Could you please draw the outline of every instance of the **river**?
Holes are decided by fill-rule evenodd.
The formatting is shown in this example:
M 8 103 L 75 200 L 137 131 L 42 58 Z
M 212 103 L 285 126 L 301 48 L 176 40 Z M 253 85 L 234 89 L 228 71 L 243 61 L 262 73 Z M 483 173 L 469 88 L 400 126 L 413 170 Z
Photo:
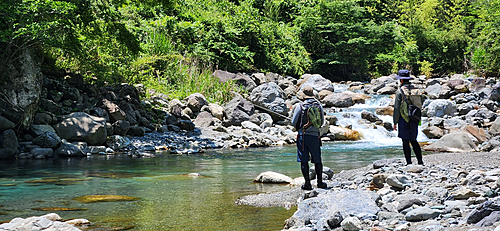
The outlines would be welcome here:
M 294 145 L 263 148 L 216 150 L 194 155 L 175 155 L 165 152 L 154 158 L 130 158 L 124 155 L 104 156 L 95 155 L 85 158 L 0 161 L 0 222 L 8 221 L 14 218 L 44 215 L 50 211 L 38 211 L 50 207 L 78 209 L 80 211 L 54 211 L 64 219 L 84 218 L 93 222 L 91 229 L 106 228 L 119 228 L 131 230 L 281 230 L 285 219 L 289 218 L 297 208 L 257 208 L 248 206 L 236 205 L 235 200 L 239 197 L 251 194 L 286 190 L 290 187 L 286 185 L 269 185 L 252 183 L 253 179 L 263 171 L 275 171 L 289 176 L 293 178 L 301 176 Z M 357 123 L 363 110 L 373 111 L 377 108 L 387 106 L 391 99 L 377 96 L 360 105 L 356 105 L 341 112 L 330 113 L 339 117 L 338 123 L 342 125 L 350 124 L 363 134 L 364 140 L 353 142 L 325 142 L 323 146 L 323 164 L 336 172 L 366 166 L 375 160 L 387 158 L 403 158 L 400 139 L 395 136 L 396 132 L 388 132 L 384 129 L 373 129 Z M 83 195 L 127 195 L 141 198 L 136 201 L 81 203 L 72 199 Z M 390 116 L 380 116 L 383 121 L 391 121 Z M 426 141 L 427 137 L 420 135 L 418 141 Z M 189 173 L 196 173 L 201 176 L 190 176 Z M 351 113 L 345 118 L 344 113 Z

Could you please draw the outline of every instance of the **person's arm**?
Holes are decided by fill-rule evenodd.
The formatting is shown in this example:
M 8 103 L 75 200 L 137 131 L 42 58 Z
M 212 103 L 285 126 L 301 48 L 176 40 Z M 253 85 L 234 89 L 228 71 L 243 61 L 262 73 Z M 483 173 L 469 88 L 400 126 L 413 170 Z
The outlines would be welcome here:
M 400 116 L 400 108 L 402 97 L 400 91 L 401 90 L 397 90 L 396 92 L 394 105 L 393 120 L 393 126 L 394 130 L 397 130 L 397 126 Z
M 292 119 L 292 125 L 296 128 L 299 121 L 300 114 L 301 108 L 300 103 L 299 103 L 295 105 L 294 110 L 293 116 Z
M 321 124 L 323 125 L 325 121 L 324 113 L 324 109 L 321 105 L 320 107 L 321 115 Z

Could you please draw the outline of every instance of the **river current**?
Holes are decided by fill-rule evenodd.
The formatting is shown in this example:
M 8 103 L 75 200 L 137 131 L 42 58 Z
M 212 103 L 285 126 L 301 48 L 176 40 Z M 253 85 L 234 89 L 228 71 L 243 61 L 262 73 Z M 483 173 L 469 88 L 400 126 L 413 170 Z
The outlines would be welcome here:
M 239 197 L 252 194 L 286 190 L 291 186 L 258 184 L 251 181 L 263 171 L 275 171 L 289 176 L 293 178 L 301 176 L 299 163 L 296 162 L 296 152 L 295 145 L 264 148 L 216 150 L 194 155 L 175 155 L 164 152 L 153 158 L 130 158 L 124 155 L 104 156 L 96 155 L 84 158 L 0 161 L 0 222 L 5 222 L 17 217 L 39 216 L 52 212 L 59 214 L 63 219 L 82 218 L 90 220 L 93 224 L 89 229 L 112 228 L 120 228 L 130 230 L 281 230 L 285 219 L 289 218 L 297 208 L 257 208 L 249 206 L 236 205 L 235 200 Z M 386 96 L 374 96 L 364 104 L 358 104 L 341 112 L 329 113 L 339 118 L 338 124 L 342 126 L 351 125 L 364 136 L 361 141 L 339 142 L 324 142 L 322 149 L 323 164 L 336 172 L 366 166 L 376 160 L 388 158 L 403 158 L 401 142 L 394 131 L 389 132 L 384 129 L 357 124 L 363 110 L 371 111 L 389 105 L 391 99 Z M 141 198 L 135 201 L 80 203 L 72 198 L 86 195 L 125 195 Z M 392 116 L 379 116 L 383 121 L 392 122 Z M 420 131 L 418 141 L 427 141 Z M 49 211 L 62 209 L 74 211 Z

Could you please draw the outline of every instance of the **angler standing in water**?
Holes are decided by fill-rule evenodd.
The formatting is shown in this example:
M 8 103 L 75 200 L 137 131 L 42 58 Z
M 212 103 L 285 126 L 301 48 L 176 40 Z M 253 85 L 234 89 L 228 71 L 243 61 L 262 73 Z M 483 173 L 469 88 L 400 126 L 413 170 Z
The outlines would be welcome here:
M 327 184 L 322 181 L 322 173 L 323 167 L 321 157 L 321 149 L 320 130 L 321 126 L 324 122 L 324 113 L 323 108 L 319 102 L 315 99 L 313 89 L 312 87 L 304 87 L 303 91 L 304 95 L 304 102 L 302 102 L 295 107 L 292 120 L 292 123 L 298 132 L 296 146 L 297 144 L 297 162 L 301 162 L 301 171 L 306 183 L 300 187 L 304 190 L 312 190 L 309 174 L 309 167 L 308 162 L 311 156 L 311 162 L 315 164 L 315 168 L 317 179 L 317 188 L 326 188 Z
M 404 155 L 408 166 L 412 164 L 411 155 L 410 142 L 419 165 L 423 165 L 421 150 L 420 146 L 416 139 L 418 134 L 418 126 L 420 121 L 411 120 L 408 108 L 409 105 L 415 105 L 420 111 L 424 99 L 421 90 L 410 83 L 410 79 L 414 79 L 410 75 L 410 71 L 406 70 L 399 70 L 396 78 L 400 80 L 400 87 L 396 92 L 393 117 L 393 126 L 394 130 L 398 131 L 398 137 L 402 138 Z

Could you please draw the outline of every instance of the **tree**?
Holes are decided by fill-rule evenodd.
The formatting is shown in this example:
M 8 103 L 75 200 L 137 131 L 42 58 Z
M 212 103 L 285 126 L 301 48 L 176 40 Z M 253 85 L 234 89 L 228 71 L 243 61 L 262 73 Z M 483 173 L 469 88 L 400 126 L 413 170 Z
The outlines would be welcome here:
M 302 42 L 314 61 L 313 66 L 313 71 L 321 74 L 333 80 L 344 80 L 344 78 L 365 79 L 369 78 L 369 69 L 370 65 L 375 63 L 375 57 L 380 53 L 386 53 L 392 49 L 394 45 L 394 35 L 395 23 L 391 20 L 384 21 L 379 19 L 375 20 L 372 14 L 377 14 L 376 11 L 368 11 L 368 9 L 360 5 L 360 1 L 354 0 L 349 0 L 345 1 L 321 1 L 316 5 L 303 10 L 297 20 L 297 23 L 300 27 L 300 35 Z
M 120 20 L 121 16 L 112 2 L 92 0 L 13 0 L 11 1 L 1 1 L 0 6 L 0 51 L 0 69 L 5 68 L 12 63 L 23 49 L 41 49 L 38 53 L 41 58 L 44 52 L 50 49 L 57 49 L 64 53 L 86 59 L 87 50 L 82 48 L 85 41 L 92 38 L 102 39 L 108 37 L 116 40 L 120 46 L 136 54 L 140 49 L 138 40 L 126 27 Z M 0 73 L 5 79 L 4 69 Z M 101 36 L 105 33 L 109 36 Z

